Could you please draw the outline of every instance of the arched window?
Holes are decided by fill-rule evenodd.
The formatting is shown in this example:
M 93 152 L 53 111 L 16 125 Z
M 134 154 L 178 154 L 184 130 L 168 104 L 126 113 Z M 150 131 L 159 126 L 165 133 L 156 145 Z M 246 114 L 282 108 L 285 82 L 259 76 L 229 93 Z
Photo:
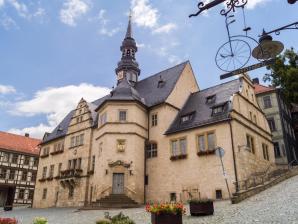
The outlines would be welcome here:
M 157 143 L 155 142 L 150 142 L 146 147 L 146 158 L 150 158 L 157 157 Z

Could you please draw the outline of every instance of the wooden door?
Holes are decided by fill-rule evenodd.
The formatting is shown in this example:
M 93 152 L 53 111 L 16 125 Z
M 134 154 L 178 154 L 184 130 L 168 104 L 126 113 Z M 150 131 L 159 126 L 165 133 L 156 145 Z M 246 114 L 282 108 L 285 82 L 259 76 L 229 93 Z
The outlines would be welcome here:
M 124 174 L 122 173 L 114 173 L 113 176 L 113 189 L 112 193 L 115 194 L 123 194 L 124 192 Z

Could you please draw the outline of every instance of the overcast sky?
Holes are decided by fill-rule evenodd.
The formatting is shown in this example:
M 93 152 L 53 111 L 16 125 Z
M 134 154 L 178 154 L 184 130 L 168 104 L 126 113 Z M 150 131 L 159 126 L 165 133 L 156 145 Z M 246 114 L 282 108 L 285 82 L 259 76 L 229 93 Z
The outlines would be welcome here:
M 190 60 L 201 89 L 220 83 L 219 77 L 222 73 L 215 65 L 214 58 L 219 47 L 228 40 L 224 24 L 224 17 L 219 14 L 224 5 L 219 5 L 200 16 L 189 19 L 188 14 L 197 11 L 197 1 L 193 0 L 52 0 L 0 0 L 0 130 L 23 134 L 27 132 L 36 137 L 42 137 L 44 131 L 51 131 L 68 112 L 75 107 L 82 96 L 89 101 L 99 98 L 107 93 L 116 82 L 114 70 L 121 55 L 119 48 L 125 34 L 129 10 L 133 11 L 133 34 L 137 42 L 139 50 L 136 56 L 141 69 L 141 79 L 186 60 Z M 249 0 L 245 11 L 247 24 L 252 27 L 251 36 L 257 39 L 263 28 L 268 31 L 298 20 L 298 2 L 294 5 L 289 5 L 286 0 Z M 273 34 L 273 38 L 283 42 L 286 48 L 293 46 L 298 48 L 298 31 L 284 31 L 278 36 Z M 238 9 L 235 15 L 236 21 L 230 28 L 233 35 L 243 34 L 243 24 L 242 11 Z M 266 70 L 260 69 L 250 74 L 253 77 L 262 77 Z M 249 64 L 257 63 L 252 59 Z

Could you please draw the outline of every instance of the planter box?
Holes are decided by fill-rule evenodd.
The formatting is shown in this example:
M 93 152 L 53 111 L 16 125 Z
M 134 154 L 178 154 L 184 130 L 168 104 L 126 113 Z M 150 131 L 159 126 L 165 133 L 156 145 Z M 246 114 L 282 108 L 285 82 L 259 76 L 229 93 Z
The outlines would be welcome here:
M 159 214 L 151 213 L 151 223 L 154 224 L 182 224 L 182 214 L 175 214 L 161 213 Z
M 190 202 L 189 204 L 190 208 L 190 212 L 192 216 L 198 216 L 209 215 L 213 215 L 214 211 L 214 206 L 212 201 L 208 202 L 200 202 L 202 203 L 194 202 Z

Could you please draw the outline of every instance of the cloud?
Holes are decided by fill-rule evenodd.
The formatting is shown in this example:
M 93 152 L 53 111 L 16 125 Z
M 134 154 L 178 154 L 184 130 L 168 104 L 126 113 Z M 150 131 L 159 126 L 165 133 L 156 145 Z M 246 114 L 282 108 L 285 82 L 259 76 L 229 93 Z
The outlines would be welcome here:
M 14 128 L 9 131 L 13 130 L 14 133 L 22 133 L 28 132 L 33 135 L 37 137 L 42 137 L 43 133 L 50 130 L 54 129 L 62 120 L 68 112 L 75 108 L 77 104 L 82 97 L 89 102 L 97 99 L 103 96 L 108 94 L 110 90 L 107 88 L 84 83 L 76 86 L 72 85 L 60 87 L 50 87 L 43 90 L 38 91 L 34 94 L 33 98 L 29 100 L 16 102 L 13 109 L 11 109 L 10 113 L 17 116 L 28 116 L 45 115 L 47 119 L 47 124 L 40 124 L 36 126 L 28 127 L 20 129 Z M 35 135 L 34 133 L 39 133 L 39 135 Z
M 76 26 L 76 20 L 88 12 L 89 8 L 89 6 L 85 1 L 81 0 L 66 0 L 66 2 L 64 2 L 63 7 L 60 11 L 60 18 L 61 22 L 67 25 L 72 26 Z
M 42 124 L 38 124 L 40 125 L 25 128 L 21 129 L 13 128 L 8 130 L 7 132 L 16 134 L 23 135 L 26 133 L 29 133 L 31 138 L 32 137 L 42 139 L 43 136 L 45 132 L 51 132 L 53 128 L 50 126 L 49 126 Z
M 177 28 L 176 24 L 172 23 L 169 23 L 165 25 L 159 27 L 154 30 L 153 29 L 153 33 L 157 34 L 162 33 L 168 33 Z
M 153 28 L 153 27 L 157 26 L 158 16 L 158 10 L 150 5 L 149 0 L 132 0 L 131 3 L 131 7 L 133 14 L 134 21 L 138 26 L 145 27 Z
M 4 0 L 0 0 L 0 6 L 1 8 L 4 4 Z
M 119 32 L 121 30 L 120 27 L 110 28 L 108 28 L 108 25 L 109 21 L 106 17 L 106 10 L 102 8 L 98 14 L 98 15 L 95 19 L 95 20 L 99 20 L 101 26 L 99 30 L 99 34 L 111 37 L 112 36 Z
M 271 0 L 249 0 L 246 6 L 248 10 L 249 9 L 253 9 L 257 6 L 259 5 L 263 5 L 270 1 Z
M 7 0 L 8 3 L 15 8 L 15 9 L 21 17 L 27 18 L 29 13 L 28 14 L 28 9 L 26 4 L 18 2 L 17 0 Z
M 1 85 L 0 83 L 0 94 L 5 94 L 16 93 L 16 89 L 12 86 L 8 85 Z

